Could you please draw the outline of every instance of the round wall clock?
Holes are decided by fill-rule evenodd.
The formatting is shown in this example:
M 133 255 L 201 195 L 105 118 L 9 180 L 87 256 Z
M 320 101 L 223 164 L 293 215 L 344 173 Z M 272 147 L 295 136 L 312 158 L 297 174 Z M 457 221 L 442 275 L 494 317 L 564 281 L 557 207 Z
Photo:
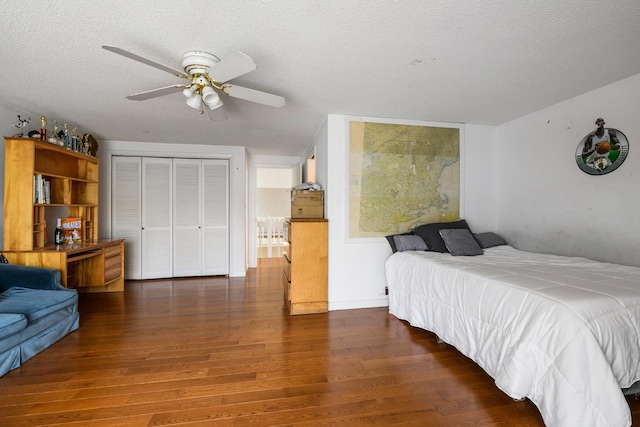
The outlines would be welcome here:
M 605 122 L 601 117 L 596 120 L 596 130 L 589 133 L 580 141 L 576 150 L 576 162 L 579 168 L 590 175 L 601 175 L 609 173 L 618 168 L 624 161 L 628 155 L 629 145 L 627 138 L 621 131 L 613 128 L 604 128 Z

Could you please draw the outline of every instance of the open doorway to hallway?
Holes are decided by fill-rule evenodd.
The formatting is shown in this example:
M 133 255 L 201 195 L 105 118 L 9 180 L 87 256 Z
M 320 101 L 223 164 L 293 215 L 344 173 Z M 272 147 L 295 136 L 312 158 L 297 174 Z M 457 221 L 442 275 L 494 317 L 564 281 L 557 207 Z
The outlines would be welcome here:
M 285 218 L 290 217 L 291 207 L 291 187 L 297 184 L 294 175 L 294 169 L 272 168 L 256 168 L 256 200 L 257 258 L 281 258 L 284 245 L 283 225 Z

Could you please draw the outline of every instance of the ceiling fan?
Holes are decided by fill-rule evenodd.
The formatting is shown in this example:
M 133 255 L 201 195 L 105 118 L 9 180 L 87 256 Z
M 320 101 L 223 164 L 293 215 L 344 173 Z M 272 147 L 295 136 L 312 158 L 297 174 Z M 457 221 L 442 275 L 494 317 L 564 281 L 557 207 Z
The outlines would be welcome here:
M 220 94 L 261 104 L 278 108 L 285 106 L 285 99 L 281 96 L 239 86 L 229 83 L 230 80 L 254 70 L 257 66 L 249 56 L 239 51 L 221 60 L 215 55 L 200 51 L 190 51 L 183 54 L 182 65 L 184 71 L 180 71 L 111 45 L 101 46 L 107 50 L 172 74 L 178 77 L 186 79 L 189 83 L 177 84 L 159 88 L 127 96 L 128 99 L 140 101 L 181 91 L 187 99 L 186 104 L 202 113 L 206 110 L 211 120 L 225 120 L 226 116 Z

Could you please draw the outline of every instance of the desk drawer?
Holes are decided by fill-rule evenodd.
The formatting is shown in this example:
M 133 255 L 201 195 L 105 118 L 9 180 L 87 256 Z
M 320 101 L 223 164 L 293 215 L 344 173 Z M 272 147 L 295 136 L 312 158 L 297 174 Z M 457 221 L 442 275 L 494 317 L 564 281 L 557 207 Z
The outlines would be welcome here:
M 104 249 L 105 258 L 115 257 L 117 256 L 119 257 L 121 253 L 121 244 L 116 244 L 118 245 L 106 246 Z
M 105 269 L 104 274 L 105 278 L 105 282 L 108 282 L 112 280 L 116 279 L 120 277 L 122 273 L 122 268 L 121 258 L 119 254 L 117 256 L 105 257 L 104 263 Z

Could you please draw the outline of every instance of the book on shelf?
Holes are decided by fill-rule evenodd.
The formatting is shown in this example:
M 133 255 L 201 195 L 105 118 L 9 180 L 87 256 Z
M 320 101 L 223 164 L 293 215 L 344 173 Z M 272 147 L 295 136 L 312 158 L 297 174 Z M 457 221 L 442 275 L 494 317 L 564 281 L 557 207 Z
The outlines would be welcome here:
M 52 203 L 51 202 L 51 182 L 47 180 L 43 180 L 43 203 L 48 204 Z
M 41 197 L 41 191 L 42 175 L 40 174 L 35 174 L 33 177 L 33 203 L 35 204 L 40 203 Z
M 33 204 L 47 204 L 51 203 L 51 182 L 43 178 L 42 174 L 35 174 L 33 184 Z
M 61 225 L 64 235 L 64 241 L 70 243 L 80 243 L 82 240 L 82 218 L 76 217 L 62 217 L 61 220 Z

